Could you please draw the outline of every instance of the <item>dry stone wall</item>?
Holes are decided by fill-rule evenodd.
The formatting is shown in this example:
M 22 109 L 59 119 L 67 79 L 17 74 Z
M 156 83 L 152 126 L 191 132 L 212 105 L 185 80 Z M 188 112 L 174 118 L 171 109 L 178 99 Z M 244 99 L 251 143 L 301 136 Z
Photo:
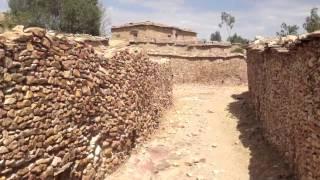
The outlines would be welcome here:
M 156 43 L 137 42 L 131 43 L 131 47 L 139 47 L 145 50 L 150 57 L 150 58 L 158 60 L 165 59 L 170 60 L 174 76 L 174 83 L 204 83 L 220 85 L 224 85 L 247 84 L 247 69 L 245 54 L 233 53 L 233 50 L 239 48 L 239 45 L 235 45 L 219 43 L 211 44 L 180 44 L 160 43 Z
M 230 44 L 226 43 L 206 44 L 190 44 L 182 43 L 184 44 L 166 42 L 162 43 L 138 42 L 133 42 L 130 44 L 135 45 L 137 45 L 142 48 L 147 50 L 148 54 L 157 55 L 168 55 L 175 56 L 196 57 L 217 57 L 221 56 L 221 57 L 230 55 L 232 50 L 235 48 Z
M 248 50 L 248 73 L 250 96 L 250 100 L 255 110 L 256 115 L 261 123 L 266 139 L 280 151 L 285 156 L 299 180 L 316 180 L 320 179 L 320 98 L 320 31 L 312 34 L 306 35 L 299 37 L 289 37 L 264 42 L 260 40 L 253 45 Z
M 179 84 L 184 83 L 200 83 L 220 85 L 239 85 L 247 83 L 247 68 L 246 61 L 241 57 L 231 57 L 230 59 L 216 58 L 217 59 L 203 58 L 171 58 L 171 65 L 173 70 L 174 78 L 174 82 Z
M 20 27 L 14 31 L 0 35 L 0 179 L 46 179 L 103 179 L 105 174 L 114 170 L 127 156 L 136 143 L 140 142 L 158 126 L 160 114 L 171 104 L 172 81 L 172 73 L 168 64 L 159 64 L 152 62 L 141 52 L 126 50 L 117 53 L 111 58 L 100 57 L 91 46 L 82 42 L 78 42 L 62 36 L 52 36 L 42 29 L 38 28 L 30 28 L 24 30 Z

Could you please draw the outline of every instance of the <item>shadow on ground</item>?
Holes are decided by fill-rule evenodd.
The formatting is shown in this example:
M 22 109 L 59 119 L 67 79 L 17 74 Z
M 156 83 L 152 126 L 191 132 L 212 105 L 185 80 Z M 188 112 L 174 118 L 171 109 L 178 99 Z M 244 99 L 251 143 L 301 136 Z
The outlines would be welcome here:
M 250 180 L 292 180 L 293 178 L 291 174 L 288 170 L 288 166 L 285 164 L 283 159 L 264 139 L 262 135 L 262 130 L 259 124 L 258 120 L 255 119 L 253 112 L 248 105 L 247 100 L 248 96 L 248 92 L 232 96 L 236 101 L 230 104 L 229 105 L 229 110 L 232 115 L 235 116 L 238 121 L 237 127 L 241 134 L 240 137 L 241 143 L 251 151 L 251 156 L 249 168 L 250 176 Z

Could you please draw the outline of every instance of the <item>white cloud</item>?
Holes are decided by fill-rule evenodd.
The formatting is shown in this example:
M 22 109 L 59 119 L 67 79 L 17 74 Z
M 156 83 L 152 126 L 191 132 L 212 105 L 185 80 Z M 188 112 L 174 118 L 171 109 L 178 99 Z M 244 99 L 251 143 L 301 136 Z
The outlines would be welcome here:
M 201 12 L 197 13 L 192 11 L 191 9 L 183 8 L 183 6 L 168 5 L 164 6 L 157 3 L 152 4 L 152 3 L 143 5 L 146 6 L 152 6 L 153 11 L 145 13 L 145 12 L 130 11 L 117 8 L 118 7 L 112 7 L 112 21 L 114 25 L 118 25 L 129 22 L 142 21 L 147 21 L 147 20 L 170 25 L 177 26 L 194 30 L 200 33 L 200 36 L 204 37 L 217 29 L 218 22 L 220 17 L 220 12 Z M 169 3 L 179 4 L 183 2 L 182 0 L 171 1 L 164 1 L 158 2 L 165 4 Z M 127 1 L 140 1 L 138 0 L 124 0 Z M 210 24 L 208 21 L 214 22 Z M 163 8 L 165 7 L 171 7 L 169 8 Z
M 171 25 L 192 29 L 199 33 L 199 38 L 208 38 L 213 31 L 220 30 L 217 25 L 220 23 L 220 13 L 226 9 L 212 10 L 206 8 L 200 9 L 196 9 L 188 4 L 191 0 L 112 0 L 119 2 L 111 4 L 108 8 L 110 12 L 113 24 L 118 25 L 129 22 L 140 21 L 144 21 L 148 20 Z M 303 32 L 302 24 L 305 20 L 305 17 L 309 15 L 311 7 L 320 7 L 320 0 L 238 0 L 250 6 L 244 9 L 229 9 L 229 12 L 236 17 L 236 23 L 233 31 L 247 38 L 252 38 L 256 35 L 270 36 L 274 36 L 276 32 L 280 30 L 280 25 L 284 22 L 291 24 L 295 24 L 300 26 L 300 32 Z M 0 0 L 0 11 L 8 9 L 6 0 Z M 211 0 L 194 0 L 197 3 L 212 3 Z M 216 1 L 214 2 L 225 4 L 230 0 L 224 0 L 223 2 Z M 137 10 L 137 8 L 127 8 L 131 6 L 136 7 L 140 7 L 144 10 Z M 221 30 L 223 34 L 226 38 L 226 34 Z M 115 4 L 119 5 L 121 6 L 113 6 Z M 106 0 L 102 0 L 108 4 Z
M 188 7 L 185 0 L 120 0 L 118 1 L 124 4 L 138 5 L 151 10 L 147 12 L 142 11 L 138 12 L 133 10 L 123 9 L 116 7 L 112 7 L 112 19 L 114 24 L 117 25 L 124 23 L 138 21 L 144 21 L 148 20 L 181 27 L 192 29 L 199 32 L 199 38 L 208 38 L 211 32 L 219 30 L 218 25 L 220 21 L 220 13 L 225 10 L 214 11 L 206 10 L 200 11 Z M 251 4 L 250 10 L 238 10 L 230 11 L 236 18 L 236 24 L 233 31 L 248 38 L 252 38 L 256 35 L 270 36 L 274 36 L 279 29 L 282 22 L 299 25 L 302 33 L 302 25 L 306 16 L 310 14 L 310 9 L 317 6 L 320 7 L 320 2 L 316 2 L 316 0 L 270 0 L 266 1 L 256 0 L 241 0 L 245 3 Z M 221 33 L 225 36 L 227 34 Z
M 129 4 L 138 4 L 146 8 L 149 8 L 156 11 L 161 12 L 175 12 L 181 10 L 181 9 L 185 3 L 185 0 L 119 0 L 120 3 Z

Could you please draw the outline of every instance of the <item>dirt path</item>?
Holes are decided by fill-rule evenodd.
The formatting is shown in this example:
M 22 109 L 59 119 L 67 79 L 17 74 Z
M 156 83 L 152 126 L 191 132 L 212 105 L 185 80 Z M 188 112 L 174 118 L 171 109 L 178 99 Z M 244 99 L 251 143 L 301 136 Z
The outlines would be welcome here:
M 125 164 L 116 172 L 106 179 L 111 180 L 250 180 L 264 180 L 289 179 L 285 170 L 286 166 L 282 164 L 283 161 L 265 144 L 261 137 L 259 129 L 249 112 L 243 99 L 243 93 L 247 91 L 247 87 L 221 87 L 190 85 L 175 86 L 174 97 L 175 106 L 167 112 L 163 119 L 160 130 L 144 145 L 136 150 Z

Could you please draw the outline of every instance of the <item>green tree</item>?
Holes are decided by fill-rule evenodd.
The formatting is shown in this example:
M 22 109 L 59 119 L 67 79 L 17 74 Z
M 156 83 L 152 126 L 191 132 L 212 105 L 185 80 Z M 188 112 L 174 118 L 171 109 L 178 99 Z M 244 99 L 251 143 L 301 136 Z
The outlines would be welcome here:
M 217 32 L 211 34 L 210 39 L 212 41 L 216 41 L 221 42 L 222 40 L 221 35 L 219 31 L 215 31 Z
M 287 25 L 286 23 L 282 23 L 280 32 L 275 33 L 278 35 L 276 36 L 280 36 L 283 37 L 281 36 L 294 35 L 298 35 L 299 26 L 295 25 Z
M 229 38 L 230 37 L 232 29 L 233 29 L 235 22 L 235 17 L 230 14 L 226 12 L 222 12 L 221 15 L 221 24 L 220 22 L 219 26 L 221 29 L 224 25 L 226 27 Z
M 100 28 L 102 15 L 102 11 L 101 10 L 98 6 L 98 1 L 96 0 L 63 0 L 62 5 L 62 9 L 60 25 L 61 30 L 66 32 L 73 33 L 87 33 L 91 34 L 96 35 L 100 34 Z
M 308 32 L 310 33 L 316 31 L 316 30 L 320 30 L 320 17 L 318 13 L 318 8 L 314 8 L 311 10 L 311 14 L 310 16 L 306 18 L 306 22 L 303 25 L 304 29 Z
M 8 3 L 10 10 L 8 19 L 14 24 L 21 24 L 27 27 L 32 26 L 37 26 L 70 33 L 86 33 L 96 35 L 100 35 L 100 28 L 103 12 L 101 6 L 97 0 L 8 0 Z
M 229 42 L 234 44 L 235 43 L 246 44 L 250 43 L 248 42 L 250 41 L 244 38 L 239 35 L 238 36 L 236 32 L 234 35 L 229 37 L 227 40 L 228 42 L 229 40 Z
M 47 7 L 48 7 L 50 1 L 42 0 L 27 0 L 29 1 L 23 0 L 9 0 L 8 3 L 10 9 L 10 13 L 8 15 L 12 24 L 21 24 L 27 26 L 41 26 L 41 27 L 45 26 L 45 22 L 47 22 L 48 15 L 47 11 L 48 11 Z

